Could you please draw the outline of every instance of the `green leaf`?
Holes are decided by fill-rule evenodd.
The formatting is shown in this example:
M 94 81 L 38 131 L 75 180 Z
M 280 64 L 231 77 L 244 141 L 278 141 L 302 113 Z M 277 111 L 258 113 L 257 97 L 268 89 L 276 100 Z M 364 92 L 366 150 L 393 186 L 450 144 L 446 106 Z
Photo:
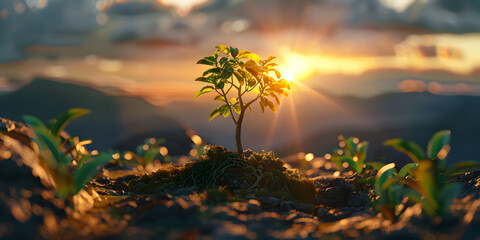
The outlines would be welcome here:
M 244 78 L 239 72 L 235 71 L 233 73 L 237 79 L 240 84 L 240 85 L 244 85 Z
M 415 143 L 410 141 L 403 140 L 403 139 L 398 138 L 396 139 L 392 139 L 384 142 L 385 147 L 386 146 L 390 146 L 397 150 L 402 152 L 408 155 L 414 162 L 418 163 L 424 159 L 425 159 L 425 156 L 422 149 Z
M 349 163 L 350 166 L 355 172 L 360 173 L 363 171 L 363 162 L 360 166 L 359 162 L 352 160 L 354 159 L 348 156 L 338 156 L 338 157 L 342 162 L 346 162 Z
M 238 48 L 236 48 L 230 47 L 230 52 L 233 58 L 235 58 L 239 53 L 239 52 Z
M 281 78 L 281 73 L 277 70 L 275 69 L 271 69 L 274 71 L 277 78 Z
M 224 52 L 228 54 L 230 50 L 227 46 L 223 45 L 217 45 L 216 48 L 219 49 L 219 50 Z
M 220 114 L 220 108 L 215 108 L 217 109 L 214 109 L 211 113 L 209 117 L 209 121 L 211 120 Z
M 155 158 L 157 156 L 160 154 L 159 149 L 158 147 L 152 146 L 146 152 L 144 156 L 144 167 L 151 163 Z
M 244 53 L 246 54 L 239 55 L 238 58 L 245 58 L 250 59 L 256 62 L 260 62 L 260 58 L 257 54 L 251 53 Z
M 222 72 L 221 71 L 221 76 L 223 79 L 227 79 L 231 77 L 234 71 L 235 70 L 231 67 L 229 66 L 225 68 L 224 68 Z
M 364 141 L 360 143 L 356 146 L 356 152 L 355 156 L 359 157 L 358 158 L 358 162 L 362 164 L 363 164 L 364 161 L 366 157 L 368 146 L 369 142 L 368 141 Z
M 356 145 L 353 141 L 354 137 L 350 137 L 347 139 L 342 140 L 345 144 L 345 148 L 344 155 L 351 157 L 353 157 L 356 150 Z
M 238 54 L 239 55 L 248 54 L 251 52 L 244 50 L 240 50 Z
M 215 55 L 210 55 L 212 56 L 205 57 L 205 59 L 213 63 L 215 63 L 217 58 L 216 59 Z
M 343 170 L 342 161 L 342 160 L 338 154 L 336 153 L 340 150 L 336 149 L 334 149 L 333 151 L 335 154 L 331 157 L 331 161 L 336 165 L 338 170 Z
M 222 105 L 220 108 L 220 113 L 223 115 L 221 116 L 228 117 L 230 113 L 229 107 L 225 104 L 226 105 Z
M 61 167 L 68 165 L 69 162 L 64 159 L 65 155 L 60 150 L 60 144 L 59 140 L 54 137 L 54 136 L 47 132 L 36 132 L 37 137 L 37 141 L 40 142 L 39 147 L 41 151 L 45 151 L 46 150 L 50 152 L 56 162 L 56 166 L 58 167 L 63 166 Z
M 195 99 L 196 99 L 200 96 L 206 93 L 211 92 L 215 89 L 211 86 L 206 86 L 204 87 L 195 95 Z
M 82 167 L 84 162 L 93 155 L 88 154 L 80 158 L 80 161 L 79 159 L 77 165 L 80 169 Z
M 365 163 L 365 165 L 376 171 L 377 171 L 383 167 L 384 166 L 386 165 L 384 164 L 383 163 L 374 161 L 375 162 L 369 162 Z
M 382 187 L 387 179 L 388 179 L 394 176 L 392 175 L 397 172 L 395 168 L 395 164 L 393 163 L 391 163 L 384 166 L 377 172 L 376 179 L 375 190 L 377 194 L 380 194 L 382 189 Z
M 430 141 L 429 142 L 427 148 L 427 153 L 429 158 L 432 159 L 436 159 L 438 154 L 444 146 L 449 144 L 450 138 L 450 130 L 443 130 L 434 134 Z
M 208 60 L 205 58 L 198 60 L 196 64 L 201 64 L 206 65 L 215 66 L 215 62 L 213 62 L 209 60 Z
M 270 56 L 267 58 L 268 59 L 264 61 L 264 64 L 266 64 L 277 57 L 273 56 Z
M 209 74 L 219 74 L 221 73 L 221 69 L 219 68 L 213 68 L 209 69 L 203 73 L 203 76 L 205 76 Z
M 218 79 L 218 80 L 215 84 L 215 88 L 218 89 L 223 89 L 225 85 L 225 81 L 222 79 Z
M 228 58 L 226 57 L 222 57 L 219 62 L 221 66 L 224 66 L 225 63 L 228 62 Z
M 51 134 L 42 121 L 37 118 L 33 116 L 28 116 L 23 116 L 24 121 L 31 127 L 37 137 L 33 140 L 37 145 L 40 151 L 41 158 L 50 168 L 55 169 L 61 164 L 63 164 L 64 161 L 61 154 L 59 149 L 60 145 L 60 140 Z
M 274 103 L 269 100 L 267 100 L 267 104 L 271 111 L 275 113 L 276 113 L 276 108 L 274 104 Z
M 421 193 L 425 198 L 429 204 L 433 209 L 438 210 L 440 206 L 440 202 L 439 195 L 441 186 L 438 185 L 442 183 L 437 182 L 436 176 L 437 174 L 435 170 L 435 166 L 436 162 L 430 159 L 426 159 L 418 163 L 416 170 L 416 175 L 422 181 L 418 181 L 421 191 Z
M 91 161 L 84 163 L 82 167 L 77 170 L 74 175 L 74 182 L 75 188 L 73 193 L 72 194 L 74 195 L 80 191 L 83 187 L 86 182 L 91 179 L 91 178 L 96 172 L 98 167 L 102 165 L 104 165 L 109 162 L 112 158 L 109 154 L 102 153 Z
M 215 97 L 214 100 L 215 101 L 220 101 L 225 102 L 225 98 L 223 96 L 219 95 Z
M 203 77 L 199 77 L 194 80 L 196 81 L 204 82 L 208 83 L 212 83 L 212 80 L 208 79 L 210 78 Z
M 403 178 L 407 176 L 407 174 L 410 174 L 412 176 L 414 175 L 412 170 L 416 168 L 418 164 L 419 163 L 411 163 L 404 165 L 400 170 L 397 175 L 399 178 Z
M 234 111 L 238 113 L 239 115 L 241 112 L 241 108 L 238 104 L 233 106 Z
M 278 82 L 282 87 L 287 89 L 290 90 L 291 90 L 291 85 L 289 81 L 284 79 L 279 80 Z
M 408 191 L 406 195 L 408 196 L 409 200 L 414 201 L 412 202 L 420 203 L 422 206 L 423 210 L 424 210 L 429 214 L 432 216 L 434 216 L 436 215 L 436 211 L 430 204 L 426 199 L 422 198 L 422 196 L 420 193 L 413 191 Z
M 60 134 L 69 122 L 74 119 L 87 114 L 90 113 L 90 110 L 78 108 L 72 108 L 63 113 L 58 116 L 57 117 L 54 122 L 50 127 L 51 132 L 54 136 L 59 137 Z
M 24 121 L 36 132 L 39 131 L 44 131 L 48 132 L 48 130 L 47 128 L 42 121 L 37 118 L 33 116 L 25 115 L 27 116 L 23 116 Z
M 278 106 L 279 104 L 280 106 L 280 101 L 278 97 L 274 94 L 272 93 L 271 95 L 275 100 Z

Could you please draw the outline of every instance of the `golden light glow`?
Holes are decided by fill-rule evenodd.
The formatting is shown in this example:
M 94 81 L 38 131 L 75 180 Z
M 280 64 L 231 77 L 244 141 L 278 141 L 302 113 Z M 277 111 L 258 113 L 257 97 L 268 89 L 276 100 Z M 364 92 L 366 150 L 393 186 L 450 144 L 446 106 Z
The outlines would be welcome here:
M 309 153 L 305 155 L 305 160 L 308 161 L 312 161 L 314 158 L 314 154 L 313 153 Z
M 305 79 L 309 77 L 315 73 L 315 64 L 312 63 L 308 56 L 293 52 L 287 49 L 288 50 L 281 50 L 280 57 L 283 62 L 279 64 L 278 69 L 282 74 L 282 78 L 283 78 L 289 81 L 299 81 Z
M 169 155 L 168 154 L 168 150 L 165 146 L 161 146 L 159 150 L 160 154 L 163 156 Z
M 191 149 L 190 152 L 189 152 L 192 157 L 194 157 L 198 155 L 198 150 L 196 149 Z
M 127 160 L 131 160 L 133 157 L 132 153 L 128 152 L 124 154 L 124 158 Z
M 159 0 L 160 3 L 166 6 L 172 7 L 177 14 L 181 16 L 183 16 L 190 12 L 194 7 L 201 5 L 208 2 L 208 0 L 180 0 L 182 1 L 176 0 Z
M 193 135 L 191 138 L 192 141 L 197 145 L 201 145 L 203 141 L 200 136 L 197 135 Z

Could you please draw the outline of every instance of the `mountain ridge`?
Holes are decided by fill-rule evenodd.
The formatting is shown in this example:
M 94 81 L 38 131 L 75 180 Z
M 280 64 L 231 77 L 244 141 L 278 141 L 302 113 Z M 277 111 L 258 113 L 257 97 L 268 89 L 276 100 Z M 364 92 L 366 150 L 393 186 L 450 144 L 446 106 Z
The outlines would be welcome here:
M 69 83 L 58 82 L 42 78 L 36 78 L 32 82 L 17 90 L 8 94 L 0 95 L 0 115 L 5 118 L 17 121 L 22 121 L 22 115 L 32 115 L 46 121 L 55 117 L 62 112 L 70 108 L 88 108 L 92 113 L 73 121 L 66 129 L 71 135 L 77 135 L 83 139 L 93 138 L 91 147 L 101 150 L 107 149 L 130 150 L 135 150 L 136 146 L 142 144 L 144 139 L 149 137 L 166 138 L 170 152 L 176 154 L 183 154 L 188 151 L 191 141 L 180 124 L 152 105 L 140 98 L 121 96 L 110 96 L 92 88 Z

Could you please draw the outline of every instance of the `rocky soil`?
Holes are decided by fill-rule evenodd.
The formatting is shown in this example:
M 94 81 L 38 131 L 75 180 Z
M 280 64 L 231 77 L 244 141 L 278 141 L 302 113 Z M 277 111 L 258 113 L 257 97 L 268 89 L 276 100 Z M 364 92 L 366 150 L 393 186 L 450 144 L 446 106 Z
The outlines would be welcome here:
M 251 193 L 238 188 L 234 189 L 228 187 L 206 188 L 190 184 L 173 188 L 159 187 L 147 193 L 132 192 L 132 184 L 136 184 L 136 189 L 147 183 L 141 181 L 144 173 L 133 167 L 121 167 L 113 165 L 100 171 L 74 204 L 55 198 L 55 192 L 44 173 L 34 164 L 32 150 L 10 136 L 0 133 L 0 239 L 274 239 L 480 239 L 480 172 L 471 172 L 451 180 L 463 183 L 463 188 L 452 206 L 453 216 L 435 220 L 423 214 L 419 205 L 410 206 L 400 218 L 398 222 L 392 223 L 373 211 L 370 205 L 370 188 L 355 188 L 354 177 L 335 174 L 323 167 L 316 168 L 309 175 L 317 177 L 306 178 L 314 184 L 315 196 L 308 202 L 288 198 L 283 195 Z M 23 124 L 2 120 L 0 130 L 11 129 L 28 136 L 32 133 Z

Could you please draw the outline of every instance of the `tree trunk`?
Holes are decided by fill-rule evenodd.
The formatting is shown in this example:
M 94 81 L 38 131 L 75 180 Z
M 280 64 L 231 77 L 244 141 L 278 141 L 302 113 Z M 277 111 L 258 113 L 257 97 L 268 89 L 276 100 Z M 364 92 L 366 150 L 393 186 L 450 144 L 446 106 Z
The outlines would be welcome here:
M 239 154 L 243 154 L 243 149 L 241 139 L 242 124 L 245 110 L 242 109 L 242 110 L 237 121 L 236 126 L 235 140 L 236 144 L 236 152 Z

